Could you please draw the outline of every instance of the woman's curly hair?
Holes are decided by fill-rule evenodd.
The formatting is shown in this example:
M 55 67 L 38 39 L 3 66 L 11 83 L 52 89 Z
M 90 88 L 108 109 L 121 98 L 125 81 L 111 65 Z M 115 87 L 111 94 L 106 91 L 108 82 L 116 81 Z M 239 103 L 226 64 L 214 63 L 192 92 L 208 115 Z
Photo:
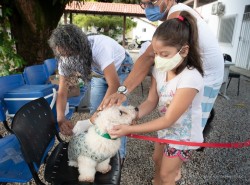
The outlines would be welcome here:
M 49 45 L 52 49 L 57 60 L 61 68 L 68 72 L 65 75 L 70 79 L 74 79 L 74 77 L 80 78 L 87 83 L 90 79 L 91 69 L 91 65 L 93 61 L 92 57 L 92 53 L 91 46 L 88 40 L 86 35 L 80 28 L 75 25 L 71 24 L 63 25 L 56 28 L 52 33 L 48 41 Z M 63 57 L 64 61 L 61 61 Z

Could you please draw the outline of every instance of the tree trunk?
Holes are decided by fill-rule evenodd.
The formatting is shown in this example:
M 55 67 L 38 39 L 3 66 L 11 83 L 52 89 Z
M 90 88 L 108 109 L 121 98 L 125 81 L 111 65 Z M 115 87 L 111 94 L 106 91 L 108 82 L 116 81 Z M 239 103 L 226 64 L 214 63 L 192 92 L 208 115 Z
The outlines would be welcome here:
M 47 42 L 51 34 L 52 30 L 56 28 L 65 8 L 67 2 L 59 0 L 14 0 L 9 2 L 11 5 L 12 13 L 8 20 L 10 20 L 12 37 L 16 40 L 16 45 L 17 53 L 27 62 L 27 66 L 41 63 L 48 58 L 53 57 L 53 53 L 49 47 Z

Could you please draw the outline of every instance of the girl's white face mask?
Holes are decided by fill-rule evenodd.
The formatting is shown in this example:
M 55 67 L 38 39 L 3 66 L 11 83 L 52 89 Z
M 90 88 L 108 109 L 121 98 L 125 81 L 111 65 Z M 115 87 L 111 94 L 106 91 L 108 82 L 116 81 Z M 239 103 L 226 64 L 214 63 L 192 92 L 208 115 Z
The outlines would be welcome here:
M 176 67 L 182 60 L 183 59 L 179 53 L 181 50 L 176 54 L 176 55 L 171 58 L 163 58 L 159 56 L 159 55 L 155 57 L 155 67 L 158 71 L 159 70 L 163 72 L 167 72 L 170 71 Z

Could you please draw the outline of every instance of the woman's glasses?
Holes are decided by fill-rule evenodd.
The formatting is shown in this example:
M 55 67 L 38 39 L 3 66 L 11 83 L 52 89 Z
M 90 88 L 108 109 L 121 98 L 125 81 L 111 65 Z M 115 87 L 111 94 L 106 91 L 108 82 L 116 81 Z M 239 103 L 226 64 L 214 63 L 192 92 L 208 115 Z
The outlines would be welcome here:
M 140 2 L 139 4 L 142 9 L 144 9 L 148 7 L 152 7 L 160 0 L 152 0 L 154 1 L 146 2 Z

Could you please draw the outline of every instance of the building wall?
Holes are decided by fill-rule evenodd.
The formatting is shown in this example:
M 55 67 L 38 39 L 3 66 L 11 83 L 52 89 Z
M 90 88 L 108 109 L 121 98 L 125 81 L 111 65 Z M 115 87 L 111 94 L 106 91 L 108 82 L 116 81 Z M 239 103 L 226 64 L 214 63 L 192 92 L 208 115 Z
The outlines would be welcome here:
M 152 23 L 151 23 L 145 18 L 134 18 L 133 22 L 137 22 L 137 27 L 132 30 L 132 34 L 130 35 L 131 39 L 135 39 L 137 36 L 139 40 L 151 40 L 154 33 L 156 29 L 156 26 L 152 25 Z
M 220 22 L 220 18 L 223 16 L 229 16 L 236 15 L 236 20 L 234 29 L 233 36 L 232 44 L 219 43 L 222 51 L 223 53 L 227 53 L 231 55 L 233 62 L 235 61 L 238 45 L 240 34 L 243 16 L 245 8 L 246 5 L 250 5 L 250 0 L 219 0 L 219 1 L 216 2 L 222 2 L 225 6 L 225 11 L 224 15 L 219 16 L 217 15 L 211 15 L 212 6 L 215 2 L 206 5 L 201 7 L 197 8 L 197 10 L 202 16 L 209 25 L 214 34 L 218 37 L 218 34 Z

